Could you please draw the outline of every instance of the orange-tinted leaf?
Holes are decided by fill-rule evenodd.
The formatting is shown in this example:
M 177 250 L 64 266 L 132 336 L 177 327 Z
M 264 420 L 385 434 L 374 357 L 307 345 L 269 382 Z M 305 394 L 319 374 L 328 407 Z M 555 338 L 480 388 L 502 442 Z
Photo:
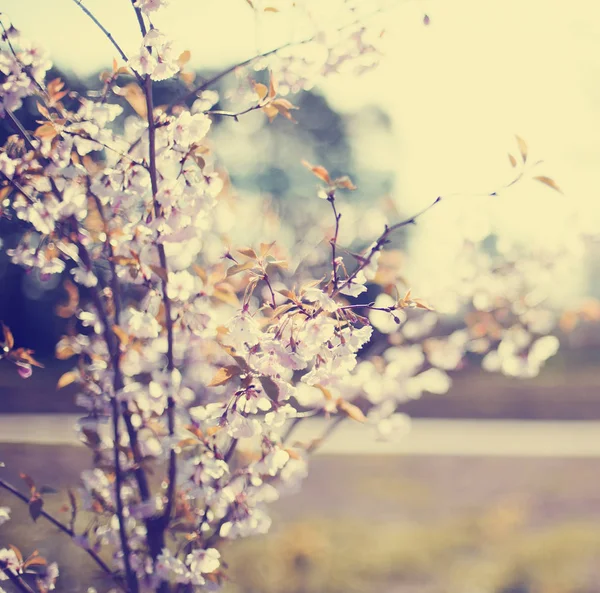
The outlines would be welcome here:
M 8 547 L 15 553 L 15 555 L 20 564 L 21 563 L 23 562 L 23 556 L 20 550 L 15 546 L 11 544 L 10 543 Z
M 546 185 L 551 188 L 560 193 L 563 193 L 559 186 L 558 186 L 554 180 L 546 176 L 535 176 L 534 179 Z
M 216 386 L 220 386 L 224 385 L 236 376 L 240 376 L 242 369 L 236 365 L 229 365 L 219 369 L 211 381 L 208 385 L 209 387 Z
M 58 134 L 53 124 L 48 121 L 37 128 L 33 133 L 37 138 L 50 140 L 58 135 Z
M 44 106 L 38 102 L 37 105 L 38 110 L 42 116 L 43 115 L 46 119 L 50 119 L 50 115 L 48 109 Z
M 238 252 L 250 258 L 257 259 L 258 256 L 253 248 L 249 247 L 245 248 L 237 249 Z
M 60 304 L 56 306 L 55 311 L 58 316 L 62 318 L 68 318 L 74 315 L 77 310 L 79 302 L 79 292 L 77 287 L 74 283 L 67 279 L 64 282 L 63 286 L 67 294 L 67 302 L 64 304 Z
M 316 176 L 320 179 L 328 184 L 331 184 L 331 178 L 328 172 L 324 167 L 319 165 L 315 166 L 311 165 L 308 161 L 302 160 L 302 164 L 310 170 Z
M 78 373 L 70 371 L 63 374 L 59 379 L 57 385 L 57 389 L 61 389 L 80 379 Z
M 3 337 L 5 346 L 11 349 L 14 347 L 14 338 L 12 333 L 8 327 L 2 322 L 0 322 L 2 326 L 3 333 Z
M 147 118 L 147 107 L 145 95 L 143 91 L 138 84 L 132 82 L 122 88 L 119 94 L 121 94 L 131 106 L 137 114 L 143 118 Z
M 260 101 L 263 101 L 267 96 L 269 91 L 266 85 L 265 85 L 261 83 L 254 83 L 254 89 L 258 96 Z
M 47 561 L 44 557 L 37 555 L 33 556 L 32 554 L 32 557 L 28 558 L 25 562 L 23 566 L 25 568 L 27 568 L 33 566 L 45 566 L 47 565 Z
M 250 260 L 241 264 L 236 264 L 227 269 L 227 277 L 229 277 L 244 271 L 247 271 L 255 266 L 255 262 Z
M 527 159 L 528 150 L 526 142 L 519 136 L 517 134 L 515 137 L 524 163 Z
M 189 61 L 191 57 L 191 52 L 188 50 L 184 50 L 180 55 L 177 60 L 177 62 L 180 68 L 184 68 L 182 67 Z
M 508 155 L 509 161 L 512 167 L 516 167 L 517 163 L 516 159 L 513 155 L 509 153 Z

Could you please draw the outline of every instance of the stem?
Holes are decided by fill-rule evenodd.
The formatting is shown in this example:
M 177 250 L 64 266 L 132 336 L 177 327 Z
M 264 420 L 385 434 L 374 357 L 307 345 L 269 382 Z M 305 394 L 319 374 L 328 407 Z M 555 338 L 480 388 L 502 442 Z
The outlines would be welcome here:
M 272 309 L 275 309 L 276 307 L 275 295 L 271 284 L 268 275 L 264 272 L 263 278 L 270 292 L 271 298 L 271 305 Z
M 74 531 L 51 515 L 42 509 L 39 514 L 72 539 L 76 536 Z M 116 576 L 105 562 L 92 550 L 87 548 L 83 548 L 102 570 L 112 577 Z M 0 480 L 0 486 L 12 494 L 26 504 L 29 504 L 29 498 L 23 494 L 14 487 L 3 480 Z
M 168 474 L 167 499 L 164 512 L 160 519 L 151 523 L 151 529 L 148 533 L 148 543 L 152 557 L 155 561 L 164 546 L 165 532 L 168 526 L 175 502 L 177 473 L 177 460 L 175 451 L 171 449 L 169 457 Z M 143 86 L 146 101 L 148 124 L 149 154 L 149 166 L 154 214 L 157 219 L 161 217 L 161 208 L 157 199 L 158 185 L 156 155 L 156 124 L 154 118 L 152 80 L 150 76 L 146 75 Z M 165 323 L 167 334 L 167 368 L 170 373 L 175 369 L 173 349 L 173 325 L 170 300 L 167 294 L 167 286 L 168 266 L 164 246 L 157 240 L 157 249 L 161 268 L 165 271 L 162 280 L 162 299 L 165 311 Z M 175 402 L 173 394 L 169 394 L 167 401 L 167 418 L 169 435 L 173 436 L 175 429 Z M 135 11 L 142 35 L 146 35 L 147 31 L 141 10 L 134 6 Z M 159 586 L 158 593 L 167 593 L 170 585 L 164 580 Z
M 328 200 L 332 207 L 335 219 L 335 231 L 333 239 L 331 240 L 332 254 L 332 263 L 333 285 L 334 291 L 337 291 L 338 285 L 337 265 L 336 260 L 336 253 L 337 243 L 339 231 L 339 223 L 342 215 L 338 213 L 335 204 L 335 196 L 333 190 L 329 195 Z
M 370 262 L 376 252 L 380 250 L 383 245 L 387 242 L 387 238 L 392 232 L 410 224 L 415 224 L 417 219 L 428 211 L 442 200 L 442 196 L 438 196 L 431 204 L 409 218 L 390 226 L 386 226 L 384 231 L 376 241 L 374 246 L 371 249 L 360 265 L 356 268 L 352 274 L 341 283 L 337 290 L 332 293 L 331 297 L 335 296 L 355 278 Z
M 111 402 L 112 408 L 114 451 L 115 479 L 115 488 L 117 512 L 119 527 L 119 533 L 122 550 L 125 569 L 127 585 L 131 593 L 137 593 L 139 589 L 137 578 L 131 566 L 129 545 L 124 516 L 124 506 L 122 496 L 122 471 L 120 463 L 119 434 L 119 422 L 120 416 L 119 407 L 116 394 L 114 394 Z
M 9 118 L 30 149 L 35 151 L 36 149 L 35 145 L 33 144 L 33 140 L 29 134 L 18 119 L 12 112 L 9 108 L 5 108 L 5 111 L 9 117 Z

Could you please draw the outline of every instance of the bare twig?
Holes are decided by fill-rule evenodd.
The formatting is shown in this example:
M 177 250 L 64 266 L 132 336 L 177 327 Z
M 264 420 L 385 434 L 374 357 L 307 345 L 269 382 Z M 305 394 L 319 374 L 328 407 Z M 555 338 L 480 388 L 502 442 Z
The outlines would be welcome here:
M 386 226 L 384 231 L 377 239 L 369 251 L 360 264 L 344 281 L 340 283 L 338 288 L 332 293 L 332 297 L 337 295 L 341 290 L 352 282 L 360 272 L 369 264 L 375 253 L 379 251 L 384 244 L 388 242 L 388 238 L 391 233 L 401 228 L 410 224 L 415 224 L 417 219 L 428 211 L 441 201 L 442 197 L 439 196 L 428 206 L 410 217 L 391 226 Z
M 335 230 L 333 239 L 330 241 L 332 249 L 332 274 L 334 291 L 337 291 L 338 285 L 337 263 L 336 261 L 337 257 L 336 252 L 341 215 L 337 210 L 335 204 L 335 195 L 332 190 L 328 197 L 328 202 L 331 204 L 335 220 Z

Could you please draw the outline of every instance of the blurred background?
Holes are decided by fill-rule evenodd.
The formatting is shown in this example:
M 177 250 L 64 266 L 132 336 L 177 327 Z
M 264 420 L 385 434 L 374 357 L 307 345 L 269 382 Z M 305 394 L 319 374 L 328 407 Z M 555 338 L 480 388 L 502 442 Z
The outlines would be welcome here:
M 343 591 L 494 593 L 589 593 L 600 591 L 600 489 L 597 484 L 600 457 L 593 447 L 576 449 L 583 430 L 589 445 L 594 438 L 589 425 L 577 422 L 600 420 L 600 281 L 600 220 L 598 162 L 600 154 L 600 4 L 584 0 L 556 4 L 537 0 L 308 1 L 304 12 L 285 0 L 253 4 L 276 7 L 278 12 L 253 10 L 245 0 L 173 0 L 154 23 L 192 52 L 188 68 L 204 78 L 249 57 L 320 32 L 329 35 L 356 19 L 367 26 L 365 38 L 375 51 L 305 91 L 287 96 L 298 108 L 295 124 L 279 117 L 270 125 L 260 111 L 239 119 L 215 118 L 210 139 L 238 197 L 233 223 L 229 204 L 220 204 L 219 229 L 237 244 L 276 239 L 285 244 L 298 268 L 316 262 L 327 245 L 329 204 L 315 198 L 316 185 L 300 159 L 325 166 L 333 176 L 348 174 L 359 189 L 341 198 L 341 243 L 358 248 L 368 245 L 385 225 L 412 215 L 442 195 L 443 202 L 395 239 L 390 249 L 401 261 L 406 283 L 440 313 L 445 334 L 464 323 L 465 311 L 485 312 L 488 286 L 519 281 L 537 315 L 552 317 L 547 329 L 559 336 L 561 347 L 536 377 L 524 378 L 506 368 L 482 370 L 475 352 L 451 373 L 453 384 L 446 395 L 428 394 L 400 405 L 429 446 L 343 455 L 343 446 L 315 458 L 303 491 L 276 503 L 273 534 L 231 546 L 231 593 L 325 593 Z M 0 410 L 5 420 L 23 414 L 77 414 L 73 390 L 52 388 L 71 361 L 54 361 L 53 352 L 64 322 L 52 313 L 65 296 L 59 277 L 44 279 L 15 267 L 0 253 L 0 318 L 12 328 L 18 346 L 32 347 L 46 367 L 24 383 L 9 365 L 0 366 Z M 25 35 L 47 49 L 55 65 L 49 78 L 60 77 L 81 95 L 103 88 L 98 74 L 111 67 L 114 49 L 72 0 L 1 0 L 0 8 Z M 21 470 L 56 488 L 73 484 L 87 462 L 86 451 L 57 444 L 40 446 L 3 443 L 0 454 L 14 483 Z M 128 51 L 139 43 L 133 12 L 125 0 L 89 0 L 85 4 Z M 515 134 L 526 141 L 529 163 L 544 160 L 533 173 L 506 189 L 516 174 L 507 155 L 520 154 Z M 234 75 L 219 82 L 220 108 L 232 109 L 241 104 Z M 0 543 L 26 541 L 14 520 L 0 528 Z M 6 247 L 16 243 L 20 229 L 4 221 L 0 223 L 0 239 Z M 41 526 L 34 542 L 42 553 L 51 547 L 52 530 Z M 178 89 L 169 83 L 157 85 L 157 104 L 167 104 Z M 64 591 L 80 591 L 85 578 L 75 571 L 63 581 Z M 514 442 L 526 419 L 532 422 L 533 439 Z M 33 103 L 19 114 L 31 129 L 38 116 Z M 531 178 L 533 174 L 550 176 L 562 190 L 562 194 Z M 469 443 L 454 448 L 457 421 L 474 420 L 459 427 Z M 13 130 L 0 121 L 1 143 Z M 48 470 L 47 459 L 59 460 L 60 472 Z M 576 443 L 568 451 L 559 445 L 562 440 Z M 117 125 L 133 112 L 124 102 L 125 113 Z

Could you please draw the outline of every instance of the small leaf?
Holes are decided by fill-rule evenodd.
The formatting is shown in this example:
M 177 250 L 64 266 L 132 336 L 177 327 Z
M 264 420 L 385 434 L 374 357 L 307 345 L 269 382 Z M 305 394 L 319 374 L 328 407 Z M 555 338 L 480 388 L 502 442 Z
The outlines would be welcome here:
M 324 167 L 319 165 L 315 166 L 311 165 L 308 161 L 302 160 L 302 164 L 310 170 L 316 176 L 323 181 L 330 185 L 332 183 L 331 178 L 328 172 Z
M 33 566 L 45 566 L 47 565 L 47 561 L 44 557 L 37 555 L 33 556 L 26 560 L 24 564 L 23 563 L 23 568 L 27 568 Z
M 264 12 L 269 12 L 276 13 L 280 11 L 277 8 L 273 7 L 266 7 L 265 9 L 264 7 Z
M 163 268 L 159 266 L 153 265 L 149 265 L 150 269 L 158 276 L 164 281 L 162 282 L 167 282 L 168 275 L 166 270 Z
M 259 257 L 258 256 L 254 249 L 250 247 L 245 248 L 237 249 L 238 252 L 250 258 L 256 259 Z
M 38 102 L 37 105 L 38 110 L 42 116 L 43 116 L 47 119 L 51 119 L 50 116 L 48 109 L 44 106 Z
M 138 115 L 145 119 L 147 118 L 147 107 L 145 95 L 143 91 L 138 84 L 132 82 L 123 87 L 119 93 L 124 97 Z
M 537 180 L 562 194 L 563 193 L 559 186 L 558 186 L 554 180 L 546 176 L 537 176 L 533 178 L 533 179 Z
M 255 266 L 255 262 L 251 260 L 247 261 L 242 264 L 236 264 L 227 269 L 227 277 L 229 277 L 252 268 Z
M 509 153 L 508 156 L 510 163 L 512 167 L 516 167 L 517 163 L 516 159 L 513 155 Z
M 26 484 L 29 488 L 32 493 L 36 490 L 35 484 L 32 478 L 28 475 L 24 473 L 20 473 L 19 476 Z
M 53 124 L 48 121 L 37 128 L 33 133 L 37 138 L 50 140 L 57 136 L 58 134 Z
M 55 313 L 62 318 L 69 318 L 76 314 L 79 303 L 79 292 L 77 286 L 68 279 L 64 281 L 63 286 L 67 294 L 67 302 L 64 304 L 58 304 L 55 309 Z
M 211 381 L 208 385 L 209 387 L 225 385 L 227 383 L 236 376 L 238 376 L 241 374 L 242 370 L 239 366 L 235 365 L 229 365 L 219 369 Z
M 188 50 L 184 50 L 180 55 L 177 60 L 177 62 L 180 68 L 184 68 L 182 67 L 189 61 L 191 57 L 191 52 Z
M 357 188 L 348 176 L 342 176 L 342 177 L 335 179 L 333 183 L 337 188 L 339 188 L 351 190 L 356 190 Z
M 78 373 L 70 371 L 63 374 L 59 379 L 57 383 L 56 389 L 61 389 L 73 383 L 79 379 Z
M 14 347 L 14 338 L 12 333 L 8 327 L 2 322 L 0 322 L 2 326 L 4 341 L 5 346 L 10 350 Z
M 266 85 L 265 85 L 261 83 L 254 83 L 254 89 L 258 96 L 260 101 L 263 101 L 267 96 L 269 91 Z
M 20 550 L 15 546 L 11 544 L 8 546 L 15 554 L 19 563 L 22 563 L 23 561 L 23 556 Z
M 38 495 L 34 495 L 31 499 L 29 503 L 29 511 L 31 516 L 34 521 L 37 521 L 42 512 L 43 503 L 43 499 Z
M 260 253 L 261 257 L 265 257 L 270 251 L 275 244 L 276 242 L 274 241 L 270 243 L 260 243 L 259 250 L 260 248 Z
M 528 150 L 526 142 L 519 136 L 515 135 L 522 158 L 524 163 L 526 162 L 527 158 Z

